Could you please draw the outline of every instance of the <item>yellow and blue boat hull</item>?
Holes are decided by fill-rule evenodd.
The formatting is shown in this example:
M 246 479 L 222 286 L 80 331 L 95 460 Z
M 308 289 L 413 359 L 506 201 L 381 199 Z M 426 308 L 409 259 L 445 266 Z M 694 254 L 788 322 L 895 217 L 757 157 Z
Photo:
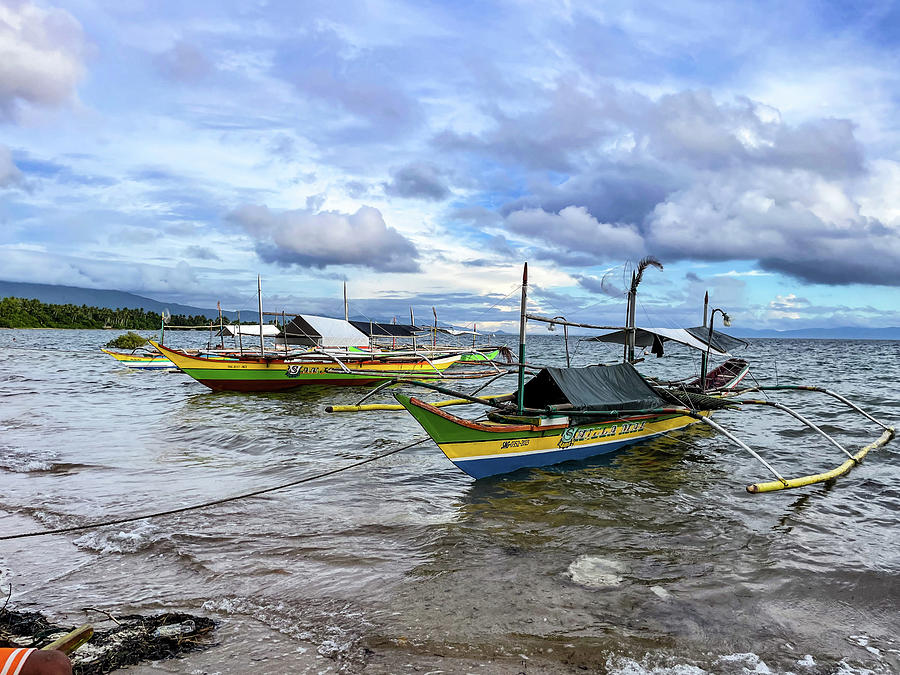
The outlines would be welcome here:
M 495 422 L 474 422 L 457 417 L 417 399 L 395 394 L 396 398 L 414 417 L 451 461 L 464 472 L 477 479 L 525 468 L 547 466 L 574 460 L 579 460 L 616 451 L 622 447 L 687 427 L 698 422 L 696 418 L 674 412 L 646 414 L 607 420 L 577 423 L 564 416 L 540 418 L 540 424 L 515 424 Z

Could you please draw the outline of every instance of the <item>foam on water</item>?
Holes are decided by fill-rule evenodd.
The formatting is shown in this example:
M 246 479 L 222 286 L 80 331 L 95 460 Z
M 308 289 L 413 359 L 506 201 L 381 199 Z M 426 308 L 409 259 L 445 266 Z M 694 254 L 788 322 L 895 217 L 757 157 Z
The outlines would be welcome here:
M 86 532 L 73 541 L 74 545 L 83 550 L 106 554 L 134 554 L 148 549 L 159 541 L 168 539 L 169 535 L 156 524 L 150 521 L 137 521 L 139 522 L 125 525 L 131 529 L 122 529 L 116 527 Z
M 625 578 L 621 575 L 625 570 L 624 566 L 616 561 L 598 556 L 582 555 L 570 564 L 567 571 L 567 575 L 575 583 L 588 588 L 599 588 L 615 586 L 621 583 Z
M 58 453 L 48 449 L 28 449 L 11 446 L 0 446 L 0 468 L 15 473 L 28 473 L 46 471 L 53 471 L 54 463 L 59 457 Z
M 358 608 L 348 603 L 337 603 L 330 601 L 311 600 L 289 603 L 281 601 L 242 597 L 223 597 L 206 601 L 201 609 L 211 613 L 230 614 L 248 616 L 285 635 L 314 645 L 319 655 L 345 665 L 359 662 L 365 653 L 360 643 L 361 637 L 372 625 Z

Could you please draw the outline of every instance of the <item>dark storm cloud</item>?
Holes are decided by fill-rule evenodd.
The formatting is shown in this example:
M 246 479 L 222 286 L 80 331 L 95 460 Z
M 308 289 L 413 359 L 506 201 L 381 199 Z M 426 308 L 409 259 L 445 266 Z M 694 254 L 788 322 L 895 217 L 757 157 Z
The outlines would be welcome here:
M 638 257 L 642 254 L 644 245 L 641 237 L 634 226 L 598 222 L 586 209 L 579 207 L 567 207 L 556 214 L 537 209 L 517 211 L 506 217 L 505 226 L 512 233 L 545 242 L 546 246 L 535 251 L 541 256 L 568 265 L 594 265 L 606 260 L 619 260 L 625 257 Z
M 599 294 L 618 299 L 620 299 L 625 295 L 625 291 L 617 286 L 614 281 L 614 273 L 612 271 L 599 278 L 589 275 L 574 275 L 578 285 L 592 293 Z
M 504 218 L 501 229 L 532 243 L 538 256 L 568 266 L 592 264 L 650 253 L 668 258 L 712 261 L 765 259 L 767 268 L 813 282 L 900 284 L 900 234 L 892 224 L 859 217 L 854 190 L 867 177 L 863 152 L 849 120 L 819 119 L 795 125 L 785 123 L 776 110 L 745 98 L 719 104 L 707 90 L 689 90 L 653 98 L 609 87 L 592 90 L 561 83 L 551 93 L 545 106 L 517 115 L 491 110 L 493 126 L 478 134 L 443 133 L 435 141 L 440 148 L 510 166 L 510 188 L 520 185 L 519 192 L 496 209 Z
M 384 184 L 385 194 L 409 198 L 419 198 L 434 201 L 441 201 L 447 198 L 451 193 L 442 179 L 440 171 L 434 165 L 418 162 L 399 168 L 392 173 L 392 182 Z
M 716 261 L 733 260 L 758 260 L 765 269 L 782 273 L 808 282 L 828 284 L 866 283 L 894 286 L 900 285 L 900 237 L 897 230 L 873 219 L 846 216 L 825 220 L 817 214 L 829 206 L 819 201 L 821 193 L 831 200 L 841 193 L 833 184 L 778 172 L 756 171 L 730 175 L 720 175 L 671 197 L 666 203 L 659 205 L 648 222 L 648 242 L 662 258 Z
M 243 205 L 230 213 L 228 219 L 242 227 L 255 241 L 258 255 L 265 261 L 285 265 L 321 268 L 331 265 L 357 265 L 384 272 L 419 272 L 418 252 L 415 246 L 395 229 L 386 225 L 379 210 L 363 206 L 355 214 L 346 214 L 330 211 L 315 213 L 305 210 L 274 212 L 265 206 Z
M 608 163 L 602 166 L 595 166 L 562 182 L 545 180 L 531 181 L 529 194 L 509 201 L 501 209 L 502 213 L 507 214 L 524 209 L 540 208 L 549 212 L 558 212 L 568 206 L 583 207 L 601 222 L 622 223 L 632 223 L 640 229 L 644 219 L 668 194 L 684 185 L 684 178 L 652 165 L 619 165 Z

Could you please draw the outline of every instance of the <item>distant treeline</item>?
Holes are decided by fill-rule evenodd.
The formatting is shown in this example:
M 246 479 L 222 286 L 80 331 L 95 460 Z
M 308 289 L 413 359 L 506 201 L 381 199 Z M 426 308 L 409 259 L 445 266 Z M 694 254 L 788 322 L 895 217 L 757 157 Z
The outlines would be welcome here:
M 124 308 L 114 309 L 68 304 L 45 304 L 36 299 L 27 299 L 12 297 L 7 297 L 0 300 L 0 328 L 55 328 L 78 329 L 100 329 L 105 328 L 151 330 L 160 329 L 162 316 L 158 313 L 139 309 Z M 209 319 L 202 315 L 191 316 L 173 315 L 167 323 L 188 326 L 209 325 Z M 228 319 L 223 319 L 223 323 L 229 323 Z

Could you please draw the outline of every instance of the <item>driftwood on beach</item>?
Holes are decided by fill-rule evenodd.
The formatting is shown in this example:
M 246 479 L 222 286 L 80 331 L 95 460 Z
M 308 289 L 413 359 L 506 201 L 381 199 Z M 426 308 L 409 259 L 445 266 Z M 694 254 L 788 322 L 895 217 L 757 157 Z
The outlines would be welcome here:
M 93 636 L 70 655 L 73 665 L 73 674 L 97 675 L 146 661 L 173 658 L 185 652 L 201 650 L 213 645 L 209 635 L 216 625 L 212 619 L 181 613 L 165 613 L 151 616 L 132 615 L 106 619 L 103 621 L 113 624 L 112 628 L 94 631 Z M 52 624 L 39 612 L 25 612 L 3 609 L 0 613 L 0 646 L 31 647 L 44 647 L 75 628 Z

